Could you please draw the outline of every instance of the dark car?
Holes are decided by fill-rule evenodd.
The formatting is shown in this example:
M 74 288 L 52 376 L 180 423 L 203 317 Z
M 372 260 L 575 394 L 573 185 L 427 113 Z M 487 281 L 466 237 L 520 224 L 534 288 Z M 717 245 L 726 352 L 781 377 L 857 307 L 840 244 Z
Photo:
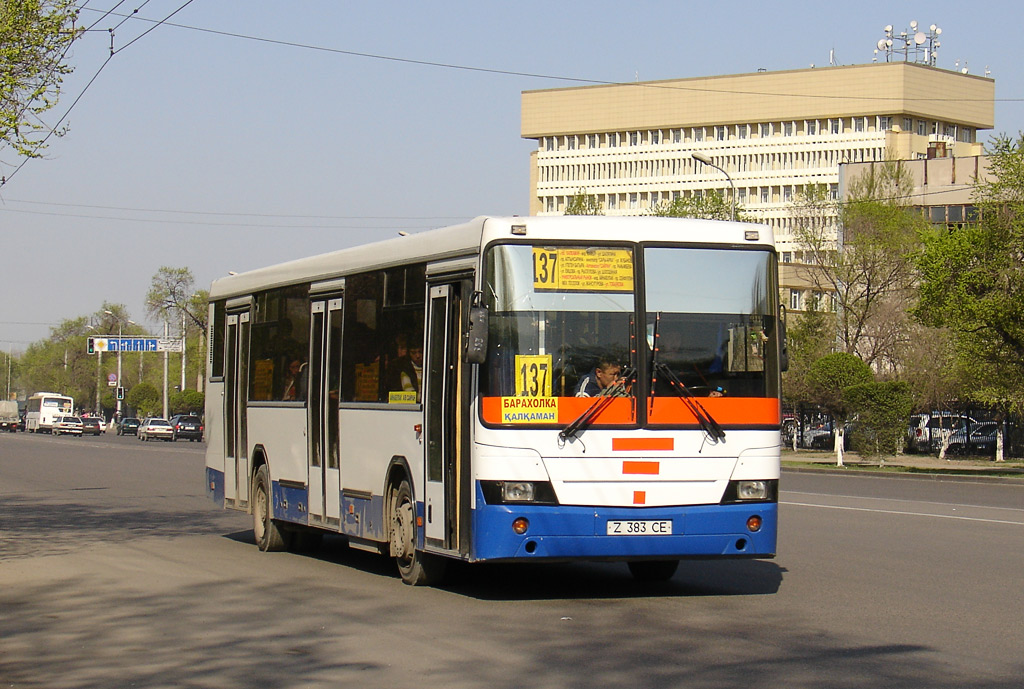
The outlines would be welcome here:
M 170 423 L 174 430 L 174 439 L 187 439 L 190 441 L 201 441 L 203 437 L 203 432 L 204 428 L 199 417 L 195 415 L 186 414 L 174 416 L 170 419 Z
M 141 421 L 137 418 L 131 417 L 125 417 L 117 426 L 117 435 L 136 435 Z
M 954 432 L 950 437 L 947 453 L 952 454 L 977 455 L 990 455 L 995 454 L 998 430 L 998 424 L 993 421 L 970 424 L 970 431 L 969 436 L 966 428 Z
M 102 419 L 95 417 L 81 417 L 83 435 L 101 435 L 104 431 Z

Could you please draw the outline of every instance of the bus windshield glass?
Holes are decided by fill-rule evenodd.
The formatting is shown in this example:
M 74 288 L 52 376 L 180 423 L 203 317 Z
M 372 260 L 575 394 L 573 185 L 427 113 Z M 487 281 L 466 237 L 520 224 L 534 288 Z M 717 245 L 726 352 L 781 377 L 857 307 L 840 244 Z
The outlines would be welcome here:
M 566 424 L 588 409 L 588 398 L 613 392 L 616 397 L 594 421 L 594 425 L 635 423 L 634 384 L 615 384 L 636 363 L 631 356 L 635 307 L 634 249 L 627 246 L 538 246 L 518 244 L 492 246 L 486 257 L 484 301 L 489 310 L 488 360 L 481 368 L 482 413 L 485 422 L 497 424 Z
M 777 363 L 775 277 L 774 257 L 769 251 L 667 247 L 646 247 L 644 254 L 647 346 L 651 351 L 656 333 L 658 343 L 657 362 L 668 366 L 693 395 L 717 397 L 776 397 Z M 657 378 L 654 395 L 672 394 L 670 382 Z

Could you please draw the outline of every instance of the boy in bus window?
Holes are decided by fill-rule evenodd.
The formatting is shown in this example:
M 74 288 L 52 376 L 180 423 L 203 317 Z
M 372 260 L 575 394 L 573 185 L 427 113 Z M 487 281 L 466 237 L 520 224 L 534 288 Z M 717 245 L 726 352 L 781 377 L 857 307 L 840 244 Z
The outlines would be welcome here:
M 607 389 L 621 377 L 621 365 L 611 359 L 602 359 L 592 371 L 581 378 L 577 385 L 575 397 L 591 397 L 603 395 Z
M 422 377 L 423 347 L 417 343 L 409 346 L 405 354 L 394 359 L 388 367 L 387 382 L 388 391 L 401 392 L 420 392 Z
M 300 401 L 305 400 L 307 387 L 306 376 L 308 366 L 296 358 L 290 362 L 288 370 L 282 399 L 288 401 Z

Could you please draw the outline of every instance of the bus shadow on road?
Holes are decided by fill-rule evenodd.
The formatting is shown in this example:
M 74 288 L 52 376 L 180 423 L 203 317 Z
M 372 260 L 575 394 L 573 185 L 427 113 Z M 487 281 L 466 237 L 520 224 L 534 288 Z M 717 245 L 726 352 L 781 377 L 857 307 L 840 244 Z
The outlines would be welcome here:
M 673 578 L 663 582 L 643 582 L 635 580 L 624 563 L 606 562 L 566 562 L 480 563 L 450 562 L 443 582 L 435 588 L 475 599 L 500 601 L 623 598 L 771 595 L 779 590 L 786 570 L 774 562 L 766 560 L 682 560 Z M 350 547 L 342 536 L 326 535 L 320 547 L 295 554 L 374 575 L 392 578 L 398 578 L 396 567 L 390 558 Z M 252 530 L 224 534 L 226 538 L 255 546 Z

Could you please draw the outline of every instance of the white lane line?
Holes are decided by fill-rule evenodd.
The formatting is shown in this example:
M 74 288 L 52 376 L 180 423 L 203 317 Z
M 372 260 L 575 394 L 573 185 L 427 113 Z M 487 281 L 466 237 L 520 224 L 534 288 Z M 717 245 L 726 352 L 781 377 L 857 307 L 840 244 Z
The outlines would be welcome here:
M 978 505 L 937 501 L 931 501 L 902 498 L 893 498 L 866 496 L 808 492 L 787 490 L 782 492 L 791 495 L 800 495 L 818 497 L 826 497 L 852 499 L 871 501 L 898 502 L 946 506 L 956 508 L 967 508 L 1008 511 L 1013 512 L 1020 512 L 1024 513 L 1024 509 L 1020 508 Z
M 979 518 L 962 516 L 892 510 L 818 504 L 794 502 L 780 502 L 780 504 L 828 509 L 869 512 L 874 513 L 914 516 L 931 517 L 958 520 L 1024 526 L 1024 522 Z

